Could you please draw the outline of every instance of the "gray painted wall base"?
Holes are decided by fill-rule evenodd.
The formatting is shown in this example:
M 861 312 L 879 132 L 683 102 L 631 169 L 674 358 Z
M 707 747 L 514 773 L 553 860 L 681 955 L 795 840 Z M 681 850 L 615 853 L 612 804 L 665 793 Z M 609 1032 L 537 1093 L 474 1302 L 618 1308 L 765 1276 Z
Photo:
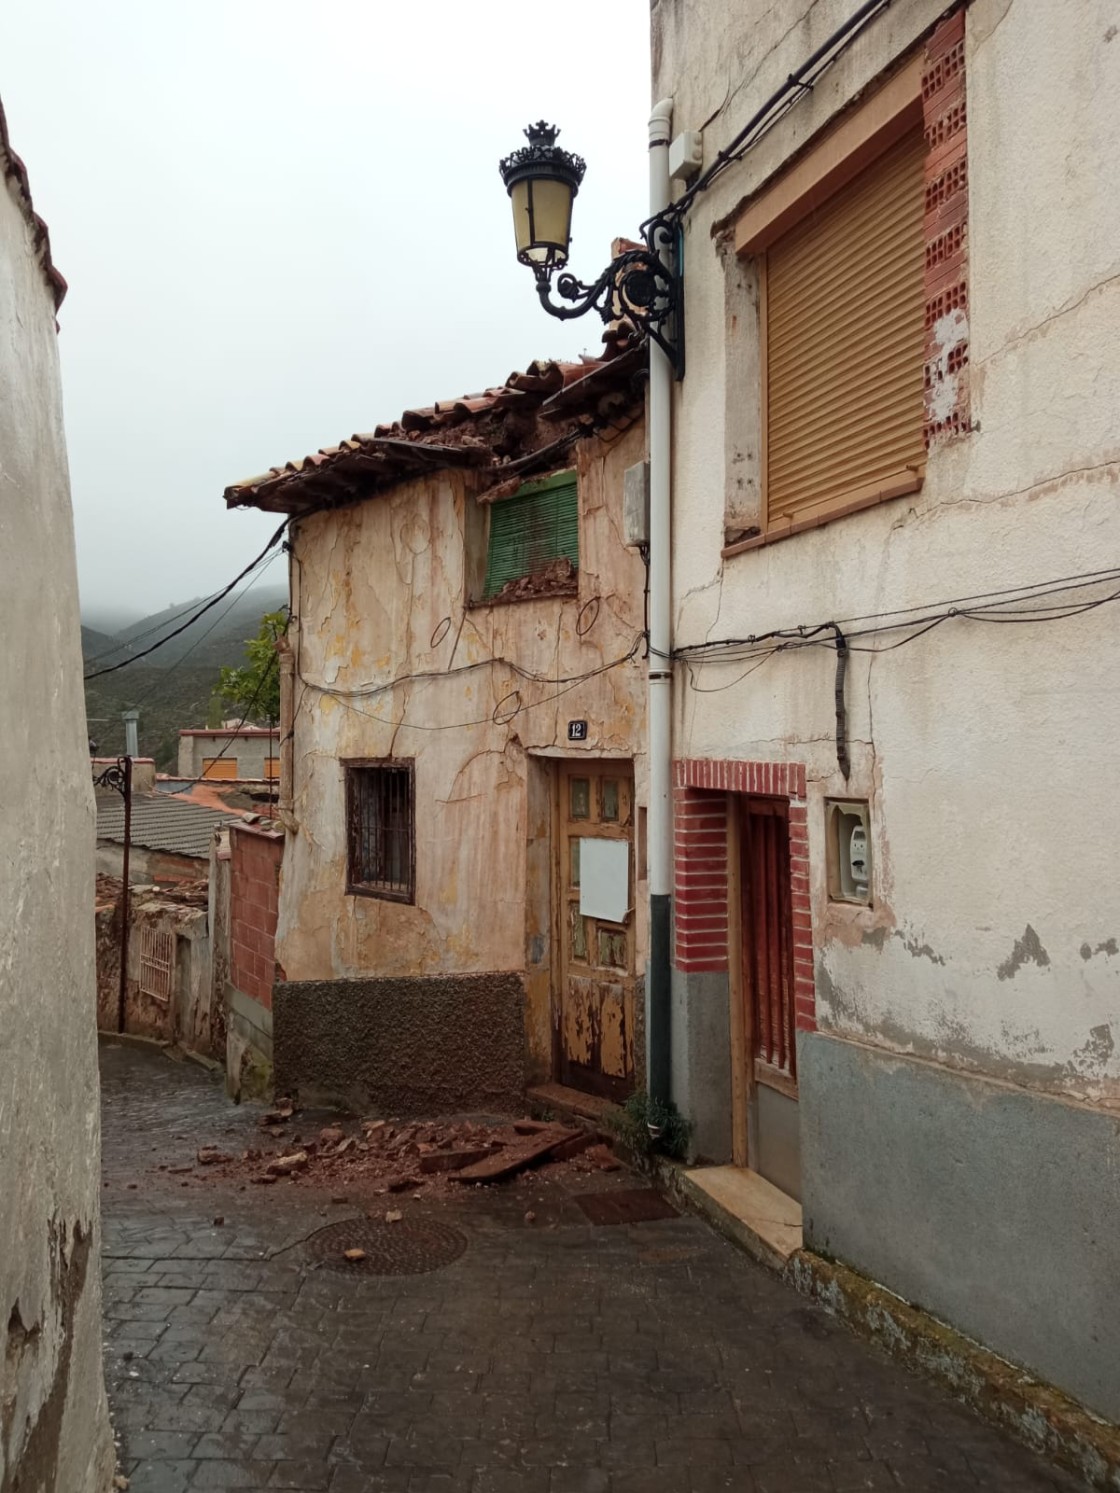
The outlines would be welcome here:
M 523 983 L 518 973 L 500 972 L 453 976 L 424 976 L 277 983 L 273 997 L 273 1045 L 276 1092 L 294 1092 L 305 1102 L 327 1101 L 399 1115 L 433 1115 L 467 1111 L 511 1112 L 523 1103 L 526 1062 Z
M 1120 1305 L 1120 1116 L 819 1034 L 798 1034 L 805 1245 L 810 1250 L 845 1261 L 889 1289 L 1056 1385 L 1111 1421 L 1120 1420 L 1120 1355 L 1116 1350 Z
M 683 1115 L 693 1122 L 692 1155 L 721 1164 L 731 1160 L 731 1090 L 729 990 L 727 973 L 687 973 L 673 969 L 671 991 L 671 1096 Z

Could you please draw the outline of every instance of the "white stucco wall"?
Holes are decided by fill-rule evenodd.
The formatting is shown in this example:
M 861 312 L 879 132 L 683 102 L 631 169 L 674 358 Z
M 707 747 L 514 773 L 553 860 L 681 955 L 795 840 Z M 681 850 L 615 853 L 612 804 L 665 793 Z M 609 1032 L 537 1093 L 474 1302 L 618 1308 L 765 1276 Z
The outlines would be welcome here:
M 102 1374 L 99 1267 L 99 1127 L 94 964 L 94 814 L 84 711 L 73 529 L 61 409 L 54 303 L 35 252 L 25 212 L 8 181 L 0 176 L 0 587 L 7 621 L 5 647 L 0 653 L 0 754 L 4 760 L 3 837 L 0 860 L 0 1316 L 7 1335 L 0 1359 L 0 1487 L 99 1493 L 109 1485 L 113 1463 Z
M 759 144 L 693 206 L 686 231 L 688 374 L 676 394 L 674 487 L 675 645 L 903 608 L 1098 570 L 1119 560 L 1120 199 L 1105 189 L 1120 150 L 1120 14 L 1113 0 L 1087 0 L 1076 8 L 1015 0 L 976 0 L 967 13 L 970 322 L 973 433 L 932 453 L 922 492 L 721 562 L 725 519 L 757 476 L 757 321 L 744 291 L 745 314 L 729 319 L 727 274 L 712 231 L 842 107 L 935 24 L 943 0 L 898 0 Z M 812 896 L 820 1028 L 1061 1093 L 1120 1101 L 1120 917 L 1115 892 L 1115 846 L 1120 836 L 1120 654 L 1114 606 L 1060 622 L 1001 627 L 956 619 L 881 659 L 854 654 L 847 684 L 853 771 L 846 785 L 836 767 L 831 649 L 779 655 L 736 683 L 747 665 L 704 665 L 692 688 L 685 670 L 677 670 L 675 755 L 805 760 L 809 768 Z M 693 0 L 654 0 L 654 97 L 675 96 L 674 131 L 703 128 L 706 162 L 850 12 L 849 0 L 786 0 L 763 7 Z M 824 796 L 870 798 L 875 848 L 875 907 L 868 912 L 828 903 L 825 886 Z

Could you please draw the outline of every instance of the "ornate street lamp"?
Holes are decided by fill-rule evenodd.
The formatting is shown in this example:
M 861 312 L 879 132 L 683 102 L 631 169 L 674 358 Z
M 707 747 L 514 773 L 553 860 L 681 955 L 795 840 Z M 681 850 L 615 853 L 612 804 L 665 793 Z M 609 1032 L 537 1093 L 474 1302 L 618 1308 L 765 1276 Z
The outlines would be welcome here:
M 541 120 L 524 130 L 529 143 L 502 160 L 498 166 L 512 202 L 518 261 L 532 268 L 542 306 L 552 315 L 565 320 L 579 317 L 594 307 L 606 324 L 626 317 L 665 352 L 678 379 L 683 376 L 683 293 L 676 265 L 678 230 L 675 218 L 668 212 L 655 216 L 641 227 L 645 247 L 627 250 L 612 261 L 595 282 L 586 285 L 569 272 L 558 273 L 555 286 L 560 302 L 551 299 L 553 276 L 566 265 L 569 253 L 572 204 L 587 166 L 581 158 L 556 146 L 559 129 Z

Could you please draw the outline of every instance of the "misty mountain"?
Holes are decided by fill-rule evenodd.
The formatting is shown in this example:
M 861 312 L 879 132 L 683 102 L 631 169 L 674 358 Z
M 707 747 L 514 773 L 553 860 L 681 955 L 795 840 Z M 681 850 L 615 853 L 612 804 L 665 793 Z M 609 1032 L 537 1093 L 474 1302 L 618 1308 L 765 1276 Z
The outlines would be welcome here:
M 181 633 L 143 659 L 85 682 L 88 735 L 97 743 L 99 755 L 114 756 L 124 751 L 123 710 L 139 709 L 138 731 L 140 755 L 154 757 L 158 771 L 177 771 L 178 730 L 215 723 L 222 713 L 211 700 L 223 666 L 243 665 L 246 641 L 258 632 L 263 613 L 281 610 L 287 603 L 287 588 L 261 585 L 224 599 Z M 136 655 L 179 627 L 206 599 L 184 602 L 134 622 L 113 636 L 83 623 L 82 644 L 87 674 L 101 671 Z
M 107 653 L 119 646 L 118 641 L 115 637 L 108 633 L 83 624 L 81 628 L 81 641 L 83 658 L 87 660 Z
M 106 635 L 112 638 L 125 628 L 131 626 L 137 622 L 139 614 L 136 608 L 124 609 L 101 605 L 83 606 L 81 608 L 83 627 Z
M 169 637 L 193 612 L 203 605 L 205 598 L 182 602 L 140 619 L 116 633 L 108 642 L 107 647 L 117 649 L 110 656 L 99 659 L 99 668 L 136 655 L 165 637 L 169 640 L 143 660 L 147 666 L 167 668 L 189 661 L 192 665 L 218 667 L 241 663 L 245 641 L 259 630 L 261 615 L 282 609 L 287 603 L 287 586 L 262 586 L 243 590 L 222 600 L 177 636 Z M 107 650 L 99 646 L 86 648 L 86 635 L 95 631 L 83 625 L 83 650 L 87 660 L 93 653 L 102 654 Z

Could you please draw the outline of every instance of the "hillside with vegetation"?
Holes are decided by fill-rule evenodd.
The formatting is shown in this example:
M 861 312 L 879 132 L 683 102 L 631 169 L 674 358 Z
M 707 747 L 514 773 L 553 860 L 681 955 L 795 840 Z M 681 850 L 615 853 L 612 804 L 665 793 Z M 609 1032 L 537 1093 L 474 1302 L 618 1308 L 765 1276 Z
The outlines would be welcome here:
M 85 690 L 89 738 L 97 744 L 98 755 L 114 756 L 124 752 L 123 710 L 139 709 L 138 735 L 140 755 L 154 757 L 158 771 L 177 772 L 179 729 L 218 723 L 223 715 L 234 714 L 213 698 L 223 669 L 245 665 L 247 642 L 257 634 L 263 614 L 284 608 L 287 598 L 286 589 L 260 586 L 224 601 L 140 661 L 87 680 Z M 87 676 L 124 661 L 166 637 L 203 604 L 201 600 L 179 604 L 132 624 L 113 636 L 83 625 L 82 640 Z

